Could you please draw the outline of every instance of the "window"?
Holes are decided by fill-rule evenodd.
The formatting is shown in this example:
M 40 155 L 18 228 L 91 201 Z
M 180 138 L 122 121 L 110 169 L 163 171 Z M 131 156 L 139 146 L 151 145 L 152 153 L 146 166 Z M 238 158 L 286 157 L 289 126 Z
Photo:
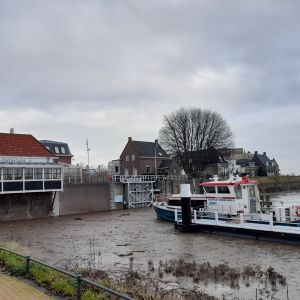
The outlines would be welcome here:
M 59 148 L 60 147 L 55 146 L 54 148 L 54 152 L 58 154 L 60 153 Z
M 133 170 L 133 175 L 137 175 L 137 169 L 134 165 Z
M 146 173 L 151 173 L 151 166 L 147 165 L 146 166 Z
M 62 154 L 66 154 L 66 151 L 64 147 L 61 147 L 60 149 Z
M 12 180 L 13 178 L 13 169 L 3 169 L 3 179 L 6 180 Z
M 60 179 L 61 177 L 61 169 L 59 168 L 53 168 L 53 179 Z
M 128 175 L 128 168 L 125 168 L 125 175 Z
M 34 179 L 42 179 L 42 168 L 35 168 L 34 171 Z
M 119 171 L 119 167 L 117 166 L 115 166 L 115 173 L 118 173 Z
M 26 180 L 30 180 L 33 179 L 33 168 L 25 168 L 25 178 Z
M 205 186 L 205 188 L 204 188 L 207 194 L 208 193 L 216 193 L 215 188 L 215 186 Z
M 131 158 L 133 162 L 135 159 L 135 154 L 132 154 Z
M 237 199 L 242 199 L 242 191 L 241 186 L 235 186 L 234 189 L 236 196 Z
M 129 161 L 129 155 L 126 155 L 126 161 Z
M 221 194 L 229 194 L 230 192 L 229 188 L 227 187 L 229 186 L 218 186 L 218 193 Z
M 17 180 L 22 180 L 23 178 L 23 169 L 21 168 L 15 168 L 14 171 L 14 179 Z
M 50 168 L 45 168 L 44 171 L 44 178 L 47 179 L 52 179 L 52 169 Z

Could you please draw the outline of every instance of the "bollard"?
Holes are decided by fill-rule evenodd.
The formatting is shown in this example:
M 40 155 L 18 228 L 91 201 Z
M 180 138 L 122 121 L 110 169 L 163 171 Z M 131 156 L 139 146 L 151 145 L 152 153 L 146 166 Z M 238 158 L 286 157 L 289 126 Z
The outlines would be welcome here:
M 197 210 L 194 210 L 194 223 L 196 223 L 197 219 Z
M 191 215 L 191 197 L 190 184 L 181 184 L 180 187 L 181 192 L 180 193 L 181 199 L 182 217 L 182 224 L 185 225 L 191 225 L 192 222 L 191 221 L 192 216 Z
M 76 279 L 77 281 L 77 300 L 81 300 L 81 284 L 82 282 L 81 277 L 79 274 Z
M 27 274 L 30 272 L 30 256 L 26 256 L 26 265 L 25 269 Z
M 178 222 L 178 211 L 179 210 L 175 209 L 175 222 Z

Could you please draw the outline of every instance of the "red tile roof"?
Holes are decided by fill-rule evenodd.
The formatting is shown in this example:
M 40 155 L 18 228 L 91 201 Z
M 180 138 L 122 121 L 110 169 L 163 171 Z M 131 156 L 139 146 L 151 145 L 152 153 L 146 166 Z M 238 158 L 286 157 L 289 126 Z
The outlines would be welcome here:
M 53 157 L 55 156 L 36 139 L 32 135 L 24 134 L 18 134 L 0 133 L 0 155 L 7 156 L 15 156 L 38 157 Z

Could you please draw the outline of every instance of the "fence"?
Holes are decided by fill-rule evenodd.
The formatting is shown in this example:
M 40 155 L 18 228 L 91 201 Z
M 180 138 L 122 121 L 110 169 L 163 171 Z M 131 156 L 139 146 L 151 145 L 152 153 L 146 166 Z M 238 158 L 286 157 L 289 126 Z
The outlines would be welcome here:
M 0 247 L 0 251 L 7 252 L 17 256 L 25 259 L 25 266 L 26 274 L 30 274 L 30 267 L 32 262 L 43 266 L 68 276 L 76 280 L 76 299 L 79 300 L 81 299 L 82 285 L 84 283 L 98 289 L 110 294 L 126 300 L 135 300 L 132 298 L 128 297 L 128 296 L 115 291 L 96 283 L 89 280 L 85 278 L 83 278 L 79 275 L 51 266 L 47 264 L 31 258 L 30 256 L 25 256 L 21 254 L 15 252 L 2 247 Z

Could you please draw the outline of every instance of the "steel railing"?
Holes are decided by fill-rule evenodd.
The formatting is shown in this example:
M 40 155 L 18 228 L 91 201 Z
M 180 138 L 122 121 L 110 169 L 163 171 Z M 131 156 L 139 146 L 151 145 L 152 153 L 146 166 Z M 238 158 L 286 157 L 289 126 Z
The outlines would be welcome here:
M 68 276 L 76 280 L 76 299 L 79 300 L 81 299 L 82 289 L 82 283 L 84 283 L 88 285 L 90 285 L 112 295 L 116 296 L 122 299 L 129 300 L 133 300 L 135 299 L 128 297 L 130 296 L 125 295 L 101 285 L 94 282 L 88 279 L 81 277 L 81 275 L 75 274 L 55 267 L 47 264 L 38 260 L 34 259 L 29 256 L 26 256 L 2 247 L 0 247 L 0 251 L 4 251 L 25 259 L 25 268 L 26 274 L 30 274 L 30 267 L 32 262 L 43 266 L 50 269 Z

